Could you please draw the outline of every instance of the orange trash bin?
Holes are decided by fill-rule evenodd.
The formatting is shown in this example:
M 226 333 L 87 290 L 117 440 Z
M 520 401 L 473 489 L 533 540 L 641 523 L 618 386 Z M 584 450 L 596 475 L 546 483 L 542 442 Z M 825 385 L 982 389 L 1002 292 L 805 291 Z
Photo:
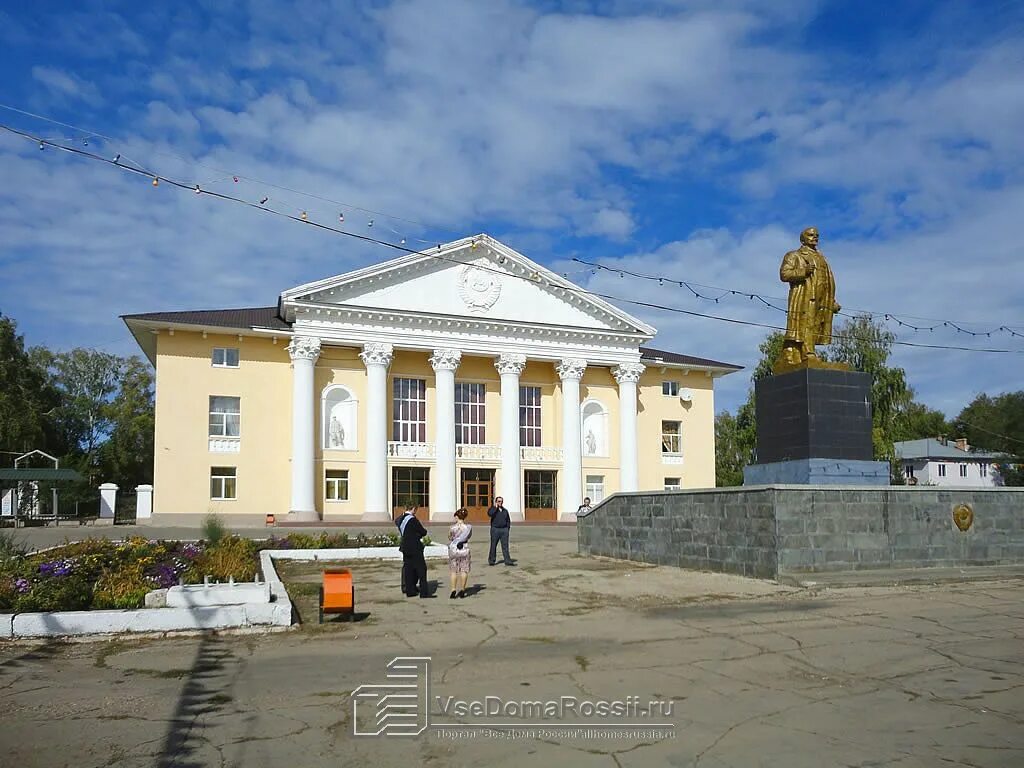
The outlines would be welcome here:
M 354 588 L 351 572 L 344 568 L 331 568 L 323 570 L 320 597 L 319 623 L 323 623 L 324 614 L 342 614 L 350 617 L 354 611 Z

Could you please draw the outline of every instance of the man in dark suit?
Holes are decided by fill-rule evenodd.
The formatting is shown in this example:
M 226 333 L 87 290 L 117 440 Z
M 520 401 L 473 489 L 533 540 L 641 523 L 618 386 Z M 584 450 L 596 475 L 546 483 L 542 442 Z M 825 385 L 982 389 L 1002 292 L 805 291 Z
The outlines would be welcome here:
M 400 550 L 403 555 L 403 568 L 402 581 L 406 596 L 413 597 L 418 593 L 421 598 L 432 597 L 427 580 L 427 567 L 424 555 L 424 546 L 421 539 L 428 533 L 420 521 L 415 517 L 416 507 L 409 507 L 397 522 L 400 534 Z
M 490 520 L 490 547 L 488 557 L 488 565 L 495 566 L 497 545 L 500 540 L 505 566 L 514 566 L 515 562 L 510 558 L 509 547 L 510 513 L 503 505 L 503 497 L 496 497 L 492 506 L 488 509 L 487 513 Z

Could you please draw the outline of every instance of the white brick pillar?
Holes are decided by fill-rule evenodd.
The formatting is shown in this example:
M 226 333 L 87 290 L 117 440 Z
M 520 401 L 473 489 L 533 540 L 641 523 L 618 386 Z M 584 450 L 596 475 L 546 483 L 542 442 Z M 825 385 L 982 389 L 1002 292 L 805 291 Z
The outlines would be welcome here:
M 143 484 L 136 487 L 137 499 L 137 504 L 136 521 L 150 520 L 152 516 L 153 501 L 152 503 L 153 486 L 148 484 Z
M 435 505 L 430 511 L 430 519 L 450 520 L 458 506 L 458 482 L 456 466 L 455 419 L 455 374 L 461 359 L 461 350 L 435 349 L 430 359 L 435 375 L 436 408 L 435 421 L 436 460 L 434 475 L 430 481 L 435 489 L 434 497 Z
M 316 511 L 314 487 L 314 444 L 315 424 L 314 367 L 320 353 L 321 343 L 319 338 L 307 336 L 294 336 L 287 348 L 292 361 L 293 377 L 292 412 L 291 479 L 291 498 L 288 519 L 299 521 L 317 521 L 319 517 Z
M 100 519 L 108 519 L 113 520 L 115 515 L 116 501 L 117 494 L 119 487 L 113 483 L 104 483 L 99 486 L 100 494 L 100 508 L 99 515 Z
M 620 481 L 620 490 L 626 492 L 639 490 L 638 472 L 637 419 L 637 386 L 645 367 L 642 363 L 626 363 L 615 368 L 612 373 L 618 383 L 619 397 Z
M 580 398 L 580 382 L 588 363 L 581 359 L 563 359 L 555 368 L 561 380 L 563 421 L 562 430 L 563 466 L 560 498 L 558 506 L 558 516 L 560 520 L 574 520 L 576 511 L 582 502 L 582 454 Z
M 500 443 L 501 471 L 500 487 L 495 489 L 494 496 L 501 496 L 512 520 L 518 521 L 526 518 L 523 510 L 519 409 L 520 401 L 519 378 L 526 365 L 526 356 L 521 354 L 503 354 L 495 361 L 495 368 L 500 373 L 501 389 L 501 439 Z
M 364 511 L 361 519 L 366 521 L 387 522 L 392 521 L 392 515 L 388 507 L 388 477 L 387 454 L 388 433 L 387 426 L 387 371 L 393 358 L 393 348 L 390 343 L 366 343 L 360 356 L 367 370 L 367 401 L 366 482 Z

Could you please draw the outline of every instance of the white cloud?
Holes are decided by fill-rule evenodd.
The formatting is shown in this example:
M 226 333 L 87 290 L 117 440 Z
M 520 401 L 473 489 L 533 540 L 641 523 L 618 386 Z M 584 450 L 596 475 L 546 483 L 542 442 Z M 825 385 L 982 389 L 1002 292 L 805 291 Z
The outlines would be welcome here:
M 33 66 L 31 72 L 32 78 L 47 88 L 51 95 L 62 101 L 80 101 L 94 106 L 100 104 L 103 100 L 98 89 L 95 85 L 76 76 L 56 68 L 43 66 Z

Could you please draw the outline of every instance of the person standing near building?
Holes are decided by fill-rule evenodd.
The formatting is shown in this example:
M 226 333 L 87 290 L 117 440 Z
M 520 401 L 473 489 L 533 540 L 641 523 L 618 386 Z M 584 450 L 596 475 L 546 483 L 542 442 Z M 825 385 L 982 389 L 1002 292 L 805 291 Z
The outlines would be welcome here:
M 588 515 L 592 509 L 591 501 L 590 497 L 585 497 L 583 502 L 578 508 L 576 512 L 576 516 L 579 517 Z
M 508 509 L 503 506 L 503 497 L 495 497 L 494 503 L 487 511 L 490 522 L 490 545 L 488 557 L 488 565 L 495 566 L 497 545 L 500 540 L 504 563 L 507 566 L 514 566 L 515 562 L 510 558 L 509 547 L 510 515 Z
M 397 523 L 401 537 L 400 544 L 400 550 L 403 555 L 403 574 L 402 578 L 403 586 L 406 596 L 413 597 L 418 593 L 421 598 L 427 598 L 431 596 L 427 579 L 427 567 L 424 555 L 424 547 L 422 540 L 428 533 L 420 521 L 415 517 L 416 509 L 415 505 L 407 508 L 405 512 Z
M 449 530 L 449 557 L 451 598 L 465 598 L 471 564 L 469 542 L 472 532 L 472 526 L 465 522 L 469 511 L 463 507 L 455 512 L 456 522 Z

